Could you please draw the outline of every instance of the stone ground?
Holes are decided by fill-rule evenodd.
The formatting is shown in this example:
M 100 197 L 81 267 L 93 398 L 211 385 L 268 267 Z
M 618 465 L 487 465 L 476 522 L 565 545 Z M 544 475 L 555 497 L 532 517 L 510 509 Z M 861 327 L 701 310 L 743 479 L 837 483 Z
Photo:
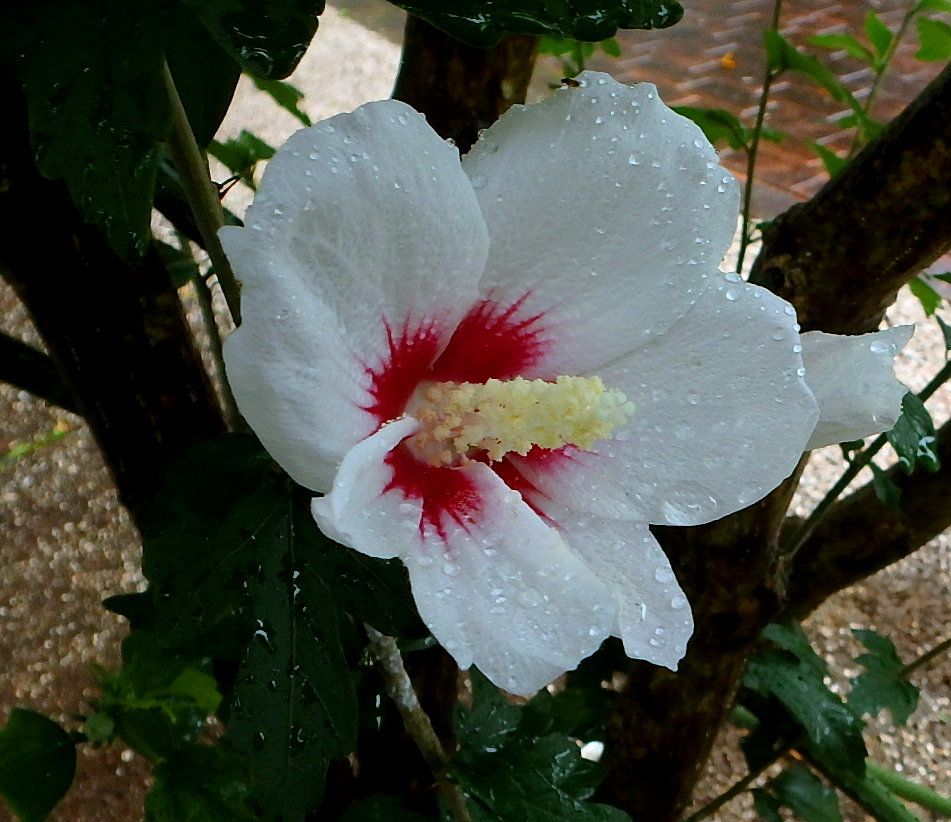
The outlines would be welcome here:
M 56 430 L 61 437 L 11 465 L 0 469 L 0 718 L 15 704 L 34 708 L 69 724 L 95 694 L 89 663 L 115 664 L 123 629 L 121 621 L 98 607 L 102 597 L 140 587 L 138 536 L 118 502 L 110 479 L 83 421 L 0 384 L 0 450 L 41 439 Z M 772 7 L 762 0 L 734 0 L 727 15 L 718 0 L 693 0 L 685 21 L 667 32 L 624 32 L 622 58 L 593 60 L 590 66 L 610 70 L 622 79 L 656 81 L 667 102 L 724 107 L 751 119 L 761 75 L 760 33 Z M 811 619 L 807 627 L 835 673 L 834 688 L 846 686 L 857 647 L 849 629 L 871 626 L 893 638 L 903 659 L 911 660 L 947 635 L 951 565 L 947 533 L 909 558 L 830 600 Z M 315 120 L 389 94 L 397 63 L 401 16 L 393 7 L 370 0 L 349 0 L 346 9 L 331 8 L 322 19 L 321 32 L 292 81 L 306 92 L 305 108 Z M 796 77 L 777 83 L 770 124 L 792 134 L 781 146 L 766 145 L 760 159 L 757 215 L 766 217 L 814 192 L 823 180 L 820 166 L 804 143 L 813 138 L 842 151 L 848 142 L 830 121 L 837 106 Z M 866 737 L 874 758 L 943 792 L 951 792 L 951 662 L 944 657 L 916 674 L 922 703 L 905 728 L 895 729 L 886 721 L 871 725 Z M 148 768 L 130 751 L 115 749 L 81 754 L 76 784 L 52 817 L 59 821 L 119 822 L 140 819 Z M 857 28 L 867 5 L 803 0 L 789 11 L 784 31 L 800 46 L 809 33 Z M 228 136 L 246 127 L 277 145 L 296 128 L 296 122 L 243 83 L 234 110 L 221 131 Z M 941 339 L 933 322 L 923 323 L 899 364 L 900 377 L 917 390 L 942 363 Z M 899 51 L 898 69 L 878 97 L 882 118 L 893 115 L 937 70 L 912 61 L 910 44 Z M 744 772 L 735 732 L 725 731 L 699 791 L 700 802 L 716 795 Z M 797 513 L 807 513 L 842 469 L 835 448 L 815 455 L 796 502 Z M 26 313 L 8 289 L 0 287 L 0 329 L 40 345 Z M 857 95 L 868 89 L 868 76 L 841 55 L 832 55 Z M 923 321 L 921 310 L 906 293 L 889 314 L 889 322 Z M 532 93 L 539 97 L 561 75 L 557 64 L 543 60 Z M 726 821 L 753 818 L 748 801 L 740 797 L 715 817 Z M 951 397 L 945 388 L 929 403 L 939 422 L 951 417 Z M 901 17 L 903 4 L 891 0 L 872 4 L 893 27 Z M 250 197 L 237 190 L 228 203 L 240 212 Z M 742 157 L 725 151 L 723 161 L 739 174 Z M 858 808 L 846 807 L 849 822 L 866 818 Z M 721 60 L 729 52 L 738 63 L 727 69 Z

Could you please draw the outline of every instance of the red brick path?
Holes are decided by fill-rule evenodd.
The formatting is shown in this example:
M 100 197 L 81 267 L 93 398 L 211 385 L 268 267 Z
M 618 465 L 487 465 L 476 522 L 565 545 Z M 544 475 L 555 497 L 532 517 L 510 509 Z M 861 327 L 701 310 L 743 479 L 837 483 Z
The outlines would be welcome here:
M 667 104 L 725 108 L 751 126 L 754 120 L 765 67 L 761 36 L 772 20 L 773 0 L 682 0 L 686 12 L 681 22 L 667 30 L 618 32 L 624 55 L 618 59 L 593 57 L 589 67 L 609 71 L 622 81 L 650 81 L 656 83 Z M 807 142 L 813 139 L 841 154 L 849 148 L 852 134 L 837 127 L 835 121 L 849 112 L 807 78 L 790 72 L 774 83 L 766 125 L 789 134 L 782 144 L 762 143 L 756 175 L 759 186 L 753 210 L 760 216 L 772 216 L 796 200 L 807 199 L 827 181 L 824 169 Z M 786 1 L 780 24 L 781 32 L 795 45 L 823 58 L 861 102 L 866 99 L 872 78 L 871 70 L 843 52 L 830 52 L 806 43 L 813 34 L 846 31 L 864 40 L 863 19 L 872 8 L 894 32 L 898 27 L 911 0 L 879 0 L 875 2 L 807 0 Z M 916 29 L 911 25 L 876 96 L 873 115 L 882 120 L 892 119 L 938 72 L 943 64 L 921 63 L 912 56 L 918 47 Z M 738 177 L 745 177 L 745 154 L 722 147 L 722 160 Z M 736 60 L 736 68 L 727 68 L 720 59 L 729 54 Z

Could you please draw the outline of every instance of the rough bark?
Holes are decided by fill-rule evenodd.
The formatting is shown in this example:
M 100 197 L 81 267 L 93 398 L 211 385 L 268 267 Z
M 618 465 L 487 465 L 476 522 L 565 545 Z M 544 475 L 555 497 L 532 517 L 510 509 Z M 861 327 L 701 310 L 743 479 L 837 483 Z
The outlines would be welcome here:
M 818 329 L 835 333 L 859 333 L 876 329 L 884 310 L 893 302 L 899 287 L 951 247 L 951 105 L 951 69 L 950 65 L 835 179 L 829 182 L 814 198 L 785 212 L 764 233 L 764 245 L 753 267 L 750 280 L 765 286 L 794 304 L 803 330 Z
M 118 259 L 95 228 L 84 223 L 61 182 L 43 179 L 35 169 L 28 140 L 26 107 L 22 94 L 9 76 L 0 74 L 0 99 L 7 117 L 0 139 L 0 270 L 28 309 L 54 363 L 71 391 L 77 409 L 86 419 L 115 478 L 122 501 L 136 516 L 156 490 L 162 466 L 189 446 L 224 430 L 217 400 L 187 326 L 177 294 L 155 252 L 132 266 Z
M 513 104 L 524 102 L 537 51 L 537 37 L 511 34 L 491 49 L 482 49 L 461 43 L 411 14 L 406 21 L 401 65 L 392 96 L 427 114 L 428 123 L 443 137 L 453 139 L 463 153 L 475 142 L 480 130 L 489 126 Z
M 878 500 L 870 484 L 836 504 L 798 552 L 789 579 L 787 613 L 802 619 L 834 593 L 859 581 L 912 553 L 951 526 L 951 423 L 946 423 L 938 432 L 935 448 L 943 468 L 934 474 L 920 470 L 909 476 L 897 465 L 888 471 L 888 476 L 901 491 L 902 506 L 900 512 L 892 512 Z
M 793 558 L 779 555 L 776 541 L 793 484 L 790 480 L 757 506 L 700 529 L 655 529 L 693 606 L 697 628 L 678 674 L 636 663 L 609 724 L 608 773 L 601 795 L 636 818 L 662 822 L 676 818 L 687 804 L 718 727 L 732 701 L 746 659 L 761 629 L 783 609 Z M 751 279 L 795 304 L 803 328 L 854 334 L 874 329 L 902 285 L 951 245 L 951 68 L 945 70 L 846 170 L 809 201 L 781 215 L 768 230 Z M 840 508 L 825 528 L 838 524 L 843 538 L 826 560 L 820 533 L 815 534 L 794 573 L 799 598 L 820 567 L 839 577 L 825 595 L 912 551 L 947 523 L 947 512 L 937 512 L 946 494 L 917 494 L 909 488 L 907 499 L 911 506 L 898 523 L 871 501 L 868 490 Z M 864 536 L 871 527 L 869 554 L 846 572 L 847 527 Z M 948 482 L 935 474 L 931 483 Z

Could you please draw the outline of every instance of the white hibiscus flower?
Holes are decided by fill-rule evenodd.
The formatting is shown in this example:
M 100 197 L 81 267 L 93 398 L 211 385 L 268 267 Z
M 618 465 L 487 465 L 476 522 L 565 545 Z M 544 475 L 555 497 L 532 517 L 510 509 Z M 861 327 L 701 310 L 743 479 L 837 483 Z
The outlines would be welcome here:
M 692 612 L 648 524 L 691 525 L 708 522 L 756 502 L 789 475 L 805 448 L 887 429 L 897 417 L 902 390 L 891 374 L 893 355 L 911 334 L 902 329 L 850 339 L 821 335 L 814 357 L 788 303 L 717 268 L 735 230 L 738 188 L 697 126 L 667 109 L 649 83 L 628 87 L 590 71 L 542 104 L 511 109 L 462 160 L 410 107 L 394 100 L 372 103 L 299 132 L 271 160 L 244 228 L 223 228 L 222 242 L 242 283 L 244 324 L 226 341 L 227 372 L 242 412 L 275 459 L 301 484 L 325 495 L 312 504 L 319 527 L 334 539 L 372 557 L 399 557 L 407 566 L 420 616 L 463 669 L 474 663 L 496 684 L 516 694 L 531 694 L 593 652 L 608 635 L 619 635 L 628 654 L 676 669 L 692 630 Z

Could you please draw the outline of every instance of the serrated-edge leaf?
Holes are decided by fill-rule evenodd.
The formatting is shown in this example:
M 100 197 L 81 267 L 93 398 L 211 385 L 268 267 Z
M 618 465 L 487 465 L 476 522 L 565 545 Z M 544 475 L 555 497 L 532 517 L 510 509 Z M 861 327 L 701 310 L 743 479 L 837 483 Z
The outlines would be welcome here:
M 847 697 L 849 705 L 859 712 L 874 716 L 882 709 L 888 709 L 895 723 L 902 726 L 917 706 L 919 690 L 902 675 L 904 666 L 891 640 L 871 630 L 853 629 L 853 633 L 869 651 L 857 657 L 856 661 L 865 668 L 865 672 L 851 679 L 851 689 Z
M 919 301 L 927 317 L 931 317 L 942 303 L 942 298 L 940 294 L 926 282 L 922 276 L 918 276 L 908 282 L 908 287 L 911 292 Z

